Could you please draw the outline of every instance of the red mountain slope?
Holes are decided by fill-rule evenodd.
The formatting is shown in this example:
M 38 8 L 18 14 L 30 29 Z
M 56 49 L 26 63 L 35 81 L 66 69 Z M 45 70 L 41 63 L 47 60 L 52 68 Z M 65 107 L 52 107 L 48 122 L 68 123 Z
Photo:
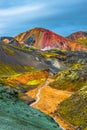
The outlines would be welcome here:
M 57 48 L 65 50 L 87 50 L 87 48 L 83 47 L 85 46 L 79 45 L 81 44 L 70 40 L 55 33 L 46 29 L 42 28 L 35 28 L 26 32 L 22 33 L 15 37 L 17 41 L 22 42 L 23 44 L 23 42 L 29 45 L 34 45 L 36 48 L 45 50 L 46 49 Z

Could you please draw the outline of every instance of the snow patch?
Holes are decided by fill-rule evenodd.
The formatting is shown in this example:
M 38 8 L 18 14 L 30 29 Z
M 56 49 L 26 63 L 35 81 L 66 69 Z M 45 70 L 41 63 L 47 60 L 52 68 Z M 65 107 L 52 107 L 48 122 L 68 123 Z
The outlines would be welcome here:
M 43 51 L 50 50 L 52 48 L 49 46 L 44 47 L 46 48 L 40 49 Z

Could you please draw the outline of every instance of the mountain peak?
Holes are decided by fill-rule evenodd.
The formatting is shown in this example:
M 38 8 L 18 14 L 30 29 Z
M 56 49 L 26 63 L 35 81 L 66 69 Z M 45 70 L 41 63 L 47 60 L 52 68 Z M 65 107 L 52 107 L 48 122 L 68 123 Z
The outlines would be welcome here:
M 51 49 L 56 48 L 64 50 L 83 50 L 87 49 L 83 47 L 85 46 L 81 46 L 79 43 L 75 42 L 72 41 L 68 39 L 53 32 L 47 29 L 41 28 L 37 27 L 39 28 L 34 28 L 30 30 L 20 34 L 14 38 L 18 41 L 21 42 L 22 42 L 30 46 L 34 46 L 39 49 L 43 49 L 44 50 L 45 48 L 49 48 Z
M 74 40 L 85 39 L 87 38 L 87 31 L 77 31 L 79 32 L 75 32 L 68 36 L 67 38 L 72 39 L 70 40 Z
M 80 31 L 72 34 L 68 37 L 67 38 L 53 32 L 47 29 L 39 27 L 35 27 L 37 28 L 34 28 L 25 32 L 21 33 L 13 38 L 14 37 L 1 37 L 0 40 L 6 43 L 10 43 L 11 44 L 20 46 L 24 46 L 28 47 L 33 46 L 39 49 L 44 50 L 48 50 L 57 48 L 61 50 L 65 50 L 70 51 L 70 50 L 74 51 L 76 50 L 80 51 L 83 50 L 87 50 L 86 46 L 85 45 L 80 43 L 80 42 L 73 40 L 76 39 L 87 38 L 87 32 L 84 32 Z

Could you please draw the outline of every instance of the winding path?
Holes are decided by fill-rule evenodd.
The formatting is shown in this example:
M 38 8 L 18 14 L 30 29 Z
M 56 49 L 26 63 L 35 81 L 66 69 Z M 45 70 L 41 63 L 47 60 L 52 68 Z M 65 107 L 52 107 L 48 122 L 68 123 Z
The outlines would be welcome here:
M 49 83 L 49 79 L 51 78 L 48 77 L 43 86 L 39 89 L 38 90 L 37 94 L 36 95 L 36 101 L 29 106 L 32 106 L 36 104 L 40 101 L 40 94 L 42 89 L 46 87 Z
M 36 95 L 36 101 L 29 106 L 32 106 L 36 104 L 40 101 L 40 96 L 41 90 L 45 88 L 49 83 L 50 77 L 48 77 L 43 86 L 39 89 L 38 90 L 37 94 Z M 58 123 L 56 119 L 56 117 L 52 118 L 54 119 L 54 121 Z M 61 129 L 62 128 L 64 130 L 64 128 L 63 127 L 59 125 Z

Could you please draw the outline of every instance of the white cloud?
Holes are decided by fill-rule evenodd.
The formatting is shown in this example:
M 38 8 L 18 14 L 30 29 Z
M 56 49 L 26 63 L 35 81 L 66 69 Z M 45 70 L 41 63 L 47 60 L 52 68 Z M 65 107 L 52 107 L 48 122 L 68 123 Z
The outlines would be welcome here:
M 41 4 L 40 6 L 36 5 L 31 6 L 25 5 L 26 6 L 16 7 L 5 9 L 0 9 L 0 16 L 4 16 L 2 17 L 7 16 L 12 16 L 21 14 L 29 12 L 39 11 L 43 6 Z
M 86 9 L 86 3 L 84 7 L 84 1 L 87 1 L 85 0 L 76 0 L 71 1 L 69 0 L 60 0 L 62 1 L 55 0 L 51 0 L 51 3 L 50 0 L 43 0 L 45 1 L 37 0 L 34 1 L 30 0 L 26 0 L 22 1 L 18 0 L 7 0 L 7 4 L 5 4 L 6 2 L 6 0 L 0 0 L 0 34 L 5 35 L 15 35 L 20 32 L 25 31 L 31 28 L 36 27 L 43 27 L 47 28 L 52 29 L 57 32 L 57 29 L 61 34 L 63 33 L 65 29 L 65 34 L 68 30 L 65 28 L 63 27 L 68 26 L 74 21 L 79 21 L 79 23 L 81 23 L 81 19 L 87 19 L 85 15 L 83 18 L 80 16 L 84 14 L 86 15 L 86 13 L 80 13 L 81 10 L 85 11 Z M 83 8 L 79 8 L 83 6 Z M 86 23 L 86 22 L 87 21 L 83 22 Z M 76 24 L 75 26 L 77 26 Z M 56 31 L 55 29 L 56 27 Z M 65 24 L 67 25 L 64 25 Z
M 31 5 L 27 5 L 29 4 L 26 5 L 22 6 L 24 5 L 17 7 L 6 8 L 4 9 L 0 9 L 0 35 L 2 34 L 3 36 L 3 33 L 7 32 L 7 30 L 17 27 L 21 25 L 22 27 L 22 22 L 26 20 L 32 21 L 30 20 L 37 18 L 39 14 L 41 15 L 41 13 L 40 13 L 42 9 L 44 8 L 44 4 L 38 5 L 37 4 Z

